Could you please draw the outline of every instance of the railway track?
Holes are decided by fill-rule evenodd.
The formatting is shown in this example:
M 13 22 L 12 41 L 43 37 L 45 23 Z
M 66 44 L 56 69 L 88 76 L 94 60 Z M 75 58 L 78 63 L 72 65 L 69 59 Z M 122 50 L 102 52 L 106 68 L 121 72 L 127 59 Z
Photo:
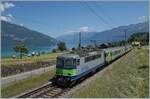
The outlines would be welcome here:
M 69 88 L 61 88 L 57 86 L 53 85 L 50 83 L 51 84 L 47 84 L 41 87 L 31 91 L 22 95 L 16 97 L 19 98 L 58 98 L 66 92 L 69 91 Z
M 43 86 L 31 91 L 26 93 L 16 97 L 19 98 L 61 98 L 62 94 L 63 95 L 71 89 L 72 88 L 61 88 L 57 86 L 52 84 L 53 83 L 48 83 Z M 129 52 L 125 53 L 124 55 L 128 53 Z M 116 60 L 120 58 L 121 56 L 120 57 L 116 59 Z M 107 65 L 109 65 L 108 63 Z M 107 67 L 106 65 L 105 67 Z M 111 62 L 110 63 L 111 65 Z

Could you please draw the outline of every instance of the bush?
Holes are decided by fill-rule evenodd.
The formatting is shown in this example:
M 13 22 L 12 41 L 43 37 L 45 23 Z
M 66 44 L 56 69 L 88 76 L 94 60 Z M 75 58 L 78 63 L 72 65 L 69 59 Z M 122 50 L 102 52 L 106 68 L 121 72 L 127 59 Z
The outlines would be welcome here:
M 55 53 L 57 52 L 57 49 L 53 49 L 52 52 Z
M 58 50 L 63 51 L 64 51 L 68 48 L 66 48 L 66 44 L 63 42 L 61 42 L 57 44 L 58 48 Z

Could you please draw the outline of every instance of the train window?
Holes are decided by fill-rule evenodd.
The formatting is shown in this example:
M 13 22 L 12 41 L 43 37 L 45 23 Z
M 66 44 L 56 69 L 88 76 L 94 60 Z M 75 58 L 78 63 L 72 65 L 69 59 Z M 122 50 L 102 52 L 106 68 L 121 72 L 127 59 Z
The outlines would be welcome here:
M 73 60 L 71 59 L 65 59 L 65 66 L 72 66 L 73 64 Z
M 88 62 L 89 61 L 89 57 L 85 57 L 85 62 Z
M 80 59 L 77 59 L 76 65 L 80 65 Z
M 76 65 L 76 59 L 73 59 L 73 65 Z
M 115 52 L 114 50 L 114 54 L 116 54 L 120 53 L 120 50 L 116 50 Z
M 61 58 L 57 58 L 57 65 L 61 66 L 62 64 L 63 66 L 63 60 Z
M 99 53 L 98 58 L 101 58 L 101 54 L 100 55 Z
M 99 55 L 88 56 L 90 57 L 85 57 L 85 62 L 88 62 L 96 59 L 101 57 L 101 54 L 97 54 Z
M 64 67 L 65 66 L 75 66 L 80 64 L 80 59 L 76 61 L 76 59 L 65 59 Z
M 107 56 L 110 54 L 108 53 L 104 54 Z

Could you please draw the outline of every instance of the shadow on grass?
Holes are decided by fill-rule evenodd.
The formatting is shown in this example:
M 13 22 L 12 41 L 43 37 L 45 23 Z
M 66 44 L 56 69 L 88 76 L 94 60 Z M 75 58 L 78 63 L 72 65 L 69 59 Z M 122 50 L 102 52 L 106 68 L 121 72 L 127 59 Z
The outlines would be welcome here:
M 149 66 L 146 65 L 138 67 L 138 69 L 144 69 L 149 68 Z

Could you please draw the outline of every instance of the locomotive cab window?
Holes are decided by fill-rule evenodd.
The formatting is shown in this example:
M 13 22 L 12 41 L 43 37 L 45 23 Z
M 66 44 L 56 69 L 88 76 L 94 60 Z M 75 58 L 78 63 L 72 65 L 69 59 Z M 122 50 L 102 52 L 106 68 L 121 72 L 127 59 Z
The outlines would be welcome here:
M 73 59 L 73 65 L 76 65 L 76 59 Z
M 65 59 L 65 64 L 63 65 L 68 66 L 73 66 L 73 59 Z
M 65 59 L 64 62 L 64 66 L 76 66 L 76 62 L 77 64 L 76 59 L 72 58 L 68 58 L 70 59 Z
M 61 66 L 62 64 L 63 66 L 63 59 L 59 58 L 57 58 L 57 65 Z
M 80 65 L 80 59 L 77 59 L 76 61 L 76 65 Z

